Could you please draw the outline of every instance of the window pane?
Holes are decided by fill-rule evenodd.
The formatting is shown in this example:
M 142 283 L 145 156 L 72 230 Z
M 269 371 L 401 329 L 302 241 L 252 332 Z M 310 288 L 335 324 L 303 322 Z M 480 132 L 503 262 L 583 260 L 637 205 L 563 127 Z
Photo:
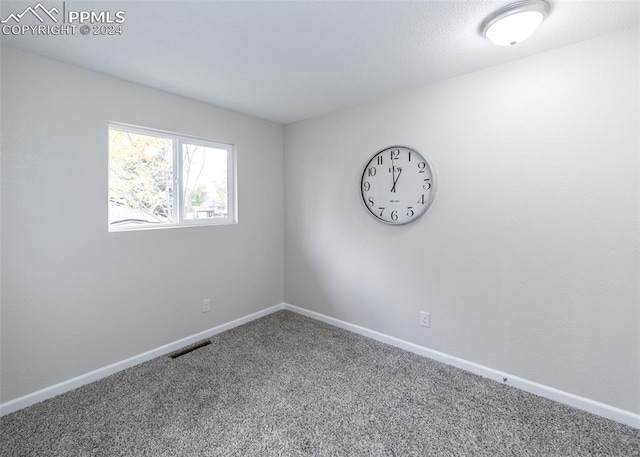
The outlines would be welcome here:
M 184 220 L 224 218 L 229 217 L 228 198 L 227 162 L 228 158 L 227 150 L 191 144 L 183 144 L 182 152 L 183 156 L 183 178 Z
M 170 139 L 135 133 L 109 128 L 109 224 L 115 226 L 151 223 L 156 224 L 173 222 L 173 141 Z

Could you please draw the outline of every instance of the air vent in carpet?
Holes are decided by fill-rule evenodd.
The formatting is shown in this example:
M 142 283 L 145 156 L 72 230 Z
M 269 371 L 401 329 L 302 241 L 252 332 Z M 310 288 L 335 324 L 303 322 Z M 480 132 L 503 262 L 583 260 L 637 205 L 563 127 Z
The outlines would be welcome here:
M 169 357 L 173 359 L 177 358 L 198 349 L 211 344 L 210 340 L 205 340 L 185 347 L 179 350 L 169 354 Z

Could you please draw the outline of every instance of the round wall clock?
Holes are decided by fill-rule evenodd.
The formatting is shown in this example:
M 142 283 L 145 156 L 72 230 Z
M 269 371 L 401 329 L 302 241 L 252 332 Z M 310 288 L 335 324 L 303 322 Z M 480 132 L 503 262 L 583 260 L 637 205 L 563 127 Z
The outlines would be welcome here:
M 435 197 L 436 189 L 436 177 L 434 168 L 427 158 L 412 148 L 401 146 L 393 146 L 384 149 L 375 154 L 368 162 L 364 168 L 361 180 L 361 192 L 362 200 L 369 213 L 377 219 L 385 223 L 397 225 L 409 223 L 421 217 L 427 210 Z

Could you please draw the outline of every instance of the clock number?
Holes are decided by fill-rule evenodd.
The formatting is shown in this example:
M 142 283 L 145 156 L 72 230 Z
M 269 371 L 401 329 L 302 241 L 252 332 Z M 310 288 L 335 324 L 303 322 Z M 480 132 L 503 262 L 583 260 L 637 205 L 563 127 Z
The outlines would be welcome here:
M 395 211 L 395 210 L 391 212 L 391 219 L 392 221 L 396 221 L 398 220 L 398 216 L 397 211 Z
M 420 199 L 416 202 L 419 203 L 424 204 L 426 203 L 424 194 L 422 194 Z
M 390 150 L 391 160 L 395 160 L 399 158 L 400 152 L 398 149 Z
M 369 191 L 371 186 L 369 182 L 364 182 L 363 187 L 365 191 Z
M 423 189 L 427 190 L 431 189 L 431 183 L 429 182 L 430 180 L 431 179 L 427 178 L 425 180 L 424 178 L 425 184 L 423 185 Z
M 426 163 L 424 162 L 420 162 L 418 163 L 419 173 L 425 173 Z
M 383 215 L 383 214 L 385 207 L 379 207 L 378 210 L 379 208 L 380 212 L 379 216 L 382 217 Z
M 374 205 L 374 201 L 373 197 L 369 197 L 368 200 L 368 205 L 371 207 L 375 206 Z
M 376 175 L 376 171 L 377 171 L 375 167 L 370 167 L 368 170 L 368 177 L 372 177 Z
M 414 213 L 415 214 L 412 208 L 413 207 L 408 207 L 407 210 L 407 216 L 409 217 L 413 217 Z
M 377 163 L 378 165 L 382 165 L 383 163 L 383 156 L 381 155 L 380 154 L 377 158 Z

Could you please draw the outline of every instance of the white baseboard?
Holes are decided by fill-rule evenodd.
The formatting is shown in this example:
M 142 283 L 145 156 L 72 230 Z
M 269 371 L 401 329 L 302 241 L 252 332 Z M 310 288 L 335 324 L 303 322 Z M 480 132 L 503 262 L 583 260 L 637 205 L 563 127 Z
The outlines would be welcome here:
M 95 370 L 15 399 L 5 403 L 0 404 L 0 417 L 85 385 L 139 364 L 175 351 L 204 339 L 262 317 L 277 311 L 284 309 L 284 304 L 278 304 L 260 311 L 181 339 L 113 364 Z
M 569 393 L 449 355 L 334 318 L 286 303 L 282 303 L 184 338 L 132 357 L 23 396 L 0 405 L 0 416 L 6 415 L 87 384 L 160 356 L 173 352 L 184 347 L 280 310 L 285 309 L 411 352 L 473 373 L 582 410 L 636 428 L 640 429 L 640 415 Z
M 315 312 L 285 303 L 283 308 L 288 310 L 373 339 L 402 349 L 476 374 L 558 402 L 632 427 L 640 429 L 640 415 L 547 386 L 503 372 L 468 361 L 384 334 Z

